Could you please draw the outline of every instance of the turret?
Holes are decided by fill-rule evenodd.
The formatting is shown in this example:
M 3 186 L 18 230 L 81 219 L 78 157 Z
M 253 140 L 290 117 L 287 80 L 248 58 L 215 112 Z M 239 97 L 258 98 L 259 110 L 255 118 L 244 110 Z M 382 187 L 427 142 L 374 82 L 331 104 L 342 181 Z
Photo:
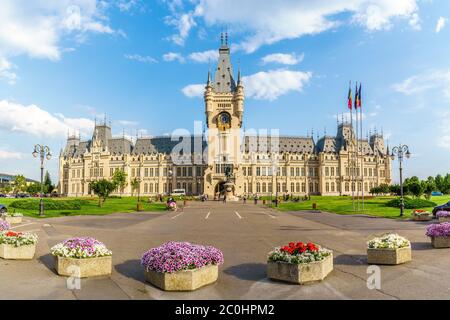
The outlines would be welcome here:
M 238 74 L 237 85 L 235 94 L 236 106 L 236 113 L 238 117 L 240 120 L 240 125 L 241 127 L 244 108 L 244 98 L 245 100 L 244 92 L 244 88 L 241 79 L 241 72 L 239 67 Z

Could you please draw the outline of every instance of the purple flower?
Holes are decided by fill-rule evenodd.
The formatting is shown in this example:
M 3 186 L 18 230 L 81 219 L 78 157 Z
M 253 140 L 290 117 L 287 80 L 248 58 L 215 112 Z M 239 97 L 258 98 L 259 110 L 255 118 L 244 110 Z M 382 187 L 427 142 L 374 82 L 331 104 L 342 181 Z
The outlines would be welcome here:
M 450 223 L 446 222 L 439 224 L 433 224 L 428 226 L 426 231 L 426 235 L 429 237 L 446 237 L 450 236 Z
M 9 230 L 11 226 L 10 225 L 7 221 L 3 220 L 0 220 L 0 231 L 2 231 Z
M 171 273 L 176 272 L 181 270 L 196 269 L 210 264 L 219 265 L 223 263 L 223 253 L 217 248 L 210 246 L 205 246 L 193 244 L 186 242 L 167 242 L 160 246 L 152 249 L 144 253 L 141 259 L 141 265 L 145 267 L 148 270 L 153 270 L 158 272 Z
M 436 213 L 436 217 L 450 217 L 450 211 L 441 211 L 443 210 L 439 211 Z

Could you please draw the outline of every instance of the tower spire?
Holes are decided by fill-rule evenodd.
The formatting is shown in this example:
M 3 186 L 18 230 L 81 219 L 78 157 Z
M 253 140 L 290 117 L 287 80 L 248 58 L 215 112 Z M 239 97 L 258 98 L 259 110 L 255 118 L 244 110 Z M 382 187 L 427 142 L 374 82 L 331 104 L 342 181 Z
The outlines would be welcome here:
M 240 60 L 238 60 L 238 74 L 237 85 L 241 85 L 241 67 Z

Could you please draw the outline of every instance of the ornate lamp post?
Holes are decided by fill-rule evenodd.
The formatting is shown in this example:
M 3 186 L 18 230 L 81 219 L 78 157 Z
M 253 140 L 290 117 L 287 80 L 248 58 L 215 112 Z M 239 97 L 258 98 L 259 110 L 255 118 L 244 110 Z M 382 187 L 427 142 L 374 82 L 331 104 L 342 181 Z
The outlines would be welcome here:
M 35 144 L 34 150 L 32 154 L 35 158 L 39 156 L 40 156 L 41 180 L 40 178 L 41 186 L 40 199 L 39 212 L 39 216 L 44 216 L 43 194 L 43 189 L 44 167 L 44 161 L 45 159 L 50 160 L 52 155 L 48 146 L 41 145 L 37 144 L 36 146 Z
M 403 178 L 402 174 L 403 169 L 402 165 L 404 156 L 408 159 L 410 158 L 411 154 L 407 145 L 403 145 L 401 144 L 397 147 L 392 148 L 391 159 L 395 161 L 395 157 L 397 157 L 399 161 L 400 184 L 401 201 L 400 208 L 400 216 L 402 217 L 404 214 L 404 204 L 403 183 Z

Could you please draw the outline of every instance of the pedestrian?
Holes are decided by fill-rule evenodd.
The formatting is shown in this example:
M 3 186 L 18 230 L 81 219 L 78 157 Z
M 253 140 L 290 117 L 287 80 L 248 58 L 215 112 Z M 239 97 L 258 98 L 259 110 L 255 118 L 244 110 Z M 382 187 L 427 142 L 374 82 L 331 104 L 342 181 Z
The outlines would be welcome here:
M 226 199 L 227 201 L 226 196 L 227 195 L 224 195 L 223 199 L 223 203 L 226 204 Z
M 243 197 L 243 204 L 246 204 L 246 201 L 247 199 L 245 195 Z
M 254 197 L 254 204 L 256 205 L 258 201 L 258 198 L 256 194 Z

